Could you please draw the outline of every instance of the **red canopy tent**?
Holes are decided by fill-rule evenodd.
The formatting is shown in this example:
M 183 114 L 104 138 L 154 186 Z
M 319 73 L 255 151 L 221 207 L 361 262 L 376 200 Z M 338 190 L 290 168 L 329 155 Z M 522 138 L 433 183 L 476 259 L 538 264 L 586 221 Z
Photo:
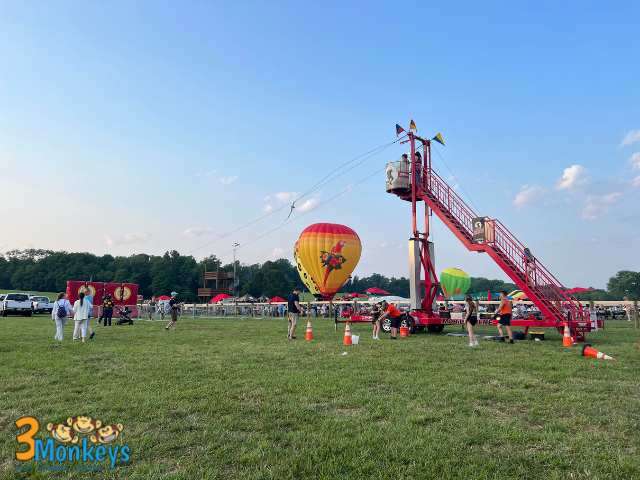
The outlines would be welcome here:
M 362 294 L 358 293 L 348 293 L 343 296 L 344 299 L 359 298 L 365 298 L 367 295 Z
M 221 293 L 211 298 L 209 302 L 211 304 L 217 303 L 227 298 L 229 298 L 232 296 L 228 294 Z
M 387 291 L 380 288 L 374 287 L 372 287 L 368 289 L 364 292 L 370 295 L 390 295 L 390 292 Z
M 268 301 L 271 303 L 284 302 L 288 301 L 287 300 L 279 296 L 274 296 Z
M 565 293 L 571 295 L 588 292 L 593 291 L 593 288 L 575 287 L 576 288 L 566 290 Z
M 163 301 L 170 300 L 171 298 L 171 297 L 166 295 L 162 295 L 158 297 L 156 297 L 157 302 L 158 301 Z

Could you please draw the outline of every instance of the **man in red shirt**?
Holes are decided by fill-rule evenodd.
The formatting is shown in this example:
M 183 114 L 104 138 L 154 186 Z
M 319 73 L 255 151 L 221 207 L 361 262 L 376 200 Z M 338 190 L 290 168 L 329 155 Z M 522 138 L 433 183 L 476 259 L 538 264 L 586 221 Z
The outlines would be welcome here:
M 396 339 L 398 330 L 400 326 L 402 313 L 395 305 L 387 303 L 386 301 L 382 301 L 382 306 L 384 311 L 379 320 L 381 324 L 388 316 L 391 321 L 391 339 Z

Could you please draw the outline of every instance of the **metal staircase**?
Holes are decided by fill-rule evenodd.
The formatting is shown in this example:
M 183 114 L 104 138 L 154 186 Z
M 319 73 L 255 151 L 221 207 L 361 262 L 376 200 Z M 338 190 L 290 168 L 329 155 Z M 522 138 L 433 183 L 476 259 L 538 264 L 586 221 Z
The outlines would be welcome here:
M 546 320 L 554 323 L 559 328 L 569 324 L 573 336 L 581 339 L 590 328 L 588 312 L 584 310 L 579 302 L 566 294 L 563 286 L 535 256 L 498 220 L 485 218 L 485 240 L 479 243 L 474 243 L 473 232 L 473 221 L 479 217 L 462 199 L 432 168 L 422 167 L 417 183 L 417 194 L 448 227 L 465 246 L 470 251 L 486 252 L 539 309 Z

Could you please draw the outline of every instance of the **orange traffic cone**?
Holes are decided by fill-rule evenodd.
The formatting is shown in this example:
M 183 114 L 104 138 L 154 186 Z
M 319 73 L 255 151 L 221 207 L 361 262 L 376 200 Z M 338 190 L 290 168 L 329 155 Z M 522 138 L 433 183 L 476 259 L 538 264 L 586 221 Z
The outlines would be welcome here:
M 565 347 L 569 347 L 573 346 L 573 341 L 570 334 L 570 329 L 568 325 L 565 325 L 564 329 L 563 342 L 563 346 Z
M 399 330 L 400 330 L 400 337 L 408 337 L 409 335 L 409 328 L 404 326 L 401 326 Z
M 588 344 L 584 344 L 582 351 L 582 356 L 594 358 L 598 359 L 611 360 L 615 360 L 614 358 L 599 351 Z
M 345 330 L 344 334 L 343 343 L 346 346 L 351 346 L 352 344 L 352 337 L 351 333 L 350 324 L 348 321 L 345 325 Z
M 313 339 L 313 333 L 312 326 L 310 320 L 308 320 L 308 321 L 305 334 L 305 340 L 308 341 L 312 341 Z

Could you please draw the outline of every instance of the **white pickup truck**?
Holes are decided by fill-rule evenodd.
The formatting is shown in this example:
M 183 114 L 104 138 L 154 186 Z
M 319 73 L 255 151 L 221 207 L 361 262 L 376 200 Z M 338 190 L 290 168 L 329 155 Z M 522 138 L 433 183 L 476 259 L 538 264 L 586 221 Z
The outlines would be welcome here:
M 31 296 L 30 299 L 32 303 L 32 311 L 35 313 L 51 313 L 53 309 L 54 304 L 48 297 L 44 296 Z
M 7 293 L 0 305 L 1 316 L 6 317 L 10 314 L 19 314 L 30 317 L 32 314 L 32 303 L 27 293 Z

